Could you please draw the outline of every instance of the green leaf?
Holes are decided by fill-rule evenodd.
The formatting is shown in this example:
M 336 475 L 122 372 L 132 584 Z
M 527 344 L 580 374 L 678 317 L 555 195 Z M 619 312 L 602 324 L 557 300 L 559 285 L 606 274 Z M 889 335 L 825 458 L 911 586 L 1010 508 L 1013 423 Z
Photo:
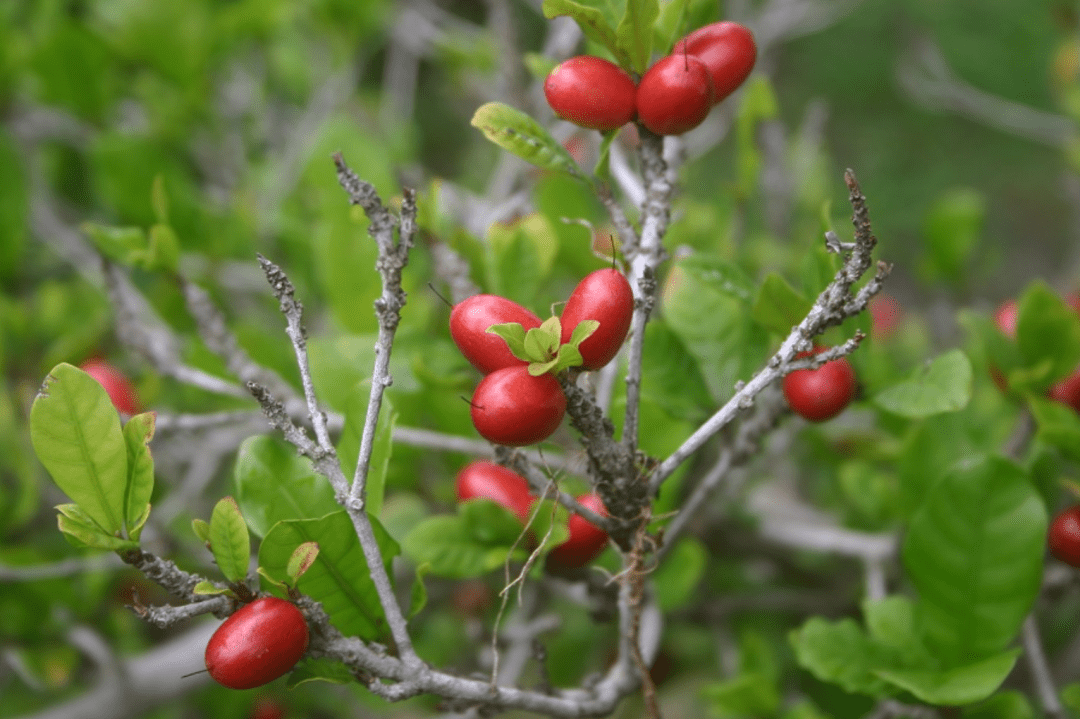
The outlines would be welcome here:
M 409 618 L 415 617 L 426 605 L 428 597 L 426 587 L 424 583 L 424 576 L 430 571 L 431 565 L 428 563 L 424 563 L 416 567 L 415 579 L 410 592 L 410 605 L 408 615 Z
M 174 230 L 169 225 L 161 224 L 156 224 L 150 227 L 148 248 L 144 260 L 140 265 L 146 270 L 163 270 L 169 272 L 176 272 L 179 262 L 179 241 Z
M 965 719 L 1035 719 L 1036 714 L 1027 696 L 1018 691 L 1000 691 L 974 706 L 965 707 L 961 715 Z
M 615 138 L 619 135 L 621 128 L 603 133 L 603 138 L 599 147 L 597 163 L 594 168 L 593 174 L 598 181 L 604 184 L 611 184 L 610 156 L 610 147 Z
M 703 376 L 700 365 L 681 340 L 662 319 L 654 319 L 646 325 L 642 361 L 642 382 L 641 395 L 644 400 L 651 401 L 675 418 L 693 421 L 703 419 L 714 408 L 710 396 L 710 390 Z
M 127 450 L 118 415 L 103 387 L 86 373 L 68 363 L 55 366 L 46 379 L 33 404 L 30 415 L 30 433 L 35 452 L 59 488 L 79 506 L 89 518 L 108 534 L 123 530 L 127 481 Z
M 547 362 L 554 358 L 560 343 L 561 332 L 558 317 L 552 317 L 545 321 L 540 327 L 529 329 L 525 335 L 524 345 L 526 360 L 532 362 Z
M 145 231 L 137 227 L 116 227 L 87 222 L 81 226 L 82 231 L 88 236 L 102 255 L 115 262 L 127 266 L 141 265 L 148 253 L 149 241 Z
M 428 518 L 416 525 L 403 540 L 402 547 L 405 554 L 417 565 L 430 563 L 430 573 L 435 576 L 459 579 L 478 577 L 504 565 L 508 555 L 508 545 L 486 545 L 477 539 L 464 515 L 442 515 Z M 513 559 L 519 561 L 525 558 L 525 551 L 519 548 L 513 553 Z
M 165 224 L 169 223 L 169 207 L 168 196 L 165 187 L 163 175 L 159 173 L 154 177 L 151 188 L 151 203 L 155 218 L 158 223 Z
M 874 397 L 874 402 L 880 407 L 895 414 L 912 419 L 919 419 L 938 414 L 957 411 L 966 407 L 971 398 L 973 379 L 971 362 L 963 351 L 956 349 L 939 356 L 915 372 L 911 378 L 884 390 Z
M 708 707 L 710 715 L 722 719 L 748 719 L 775 715 L 780 705 L 780 695 L 778 686 L 772 678 L 753 672 L 741 674 L 732 679 L 706 685 L 702 690 L 702 697 Z
M 653 581 L 657 599 L 661 609 L 666 612 L 672 611 L 686 605 L 693 597 L 693 592 L 702 578 L 706 565 L 708 556 L 705 548 L 697 539 L 685 538 L 676 545 L 653 574 Z
M 930 277 L 941 277 L 954 282 L 962 281 L 969 271 L 972 254 L 977 247 L 986 215 L 986 202 L 982 194 L 972 188 L 954 188 L 943 193 L 930 208 L 923 223 L 926 254 L 924 268 Z
M 523 532 L 522 523 L 510 510 L 487 498 L 476 498 L 461 502 L 458 506 L 458 512 L 465 524 L 469 528 L 472 538 L 481 544 L 509 547 L 517 541 Z
M 502 323 L 490 326 L 485 332 L 495 334 L 500 337 L 505 341 L 510 352 L 516 357 L 524 361 L 529 361 L 527 356 L 524 342 L 525 342 L 526 333 L 523 327 L 520 323 Z
M 884 698 L 897 692 L 878 675 L 878 669 L 894 666 L 897 662 L 896 651 L 870 639 L 853 619 L 846 619 L 836 622 L 830 622 L 818 617 L 813 617 L 791 633 L 790 638 L 798 664 L 822 681 L 836 684 L 846 691 Z
M 154 461 L 148 445 L 153 437 L 155 429 L 156 413 L 150 412 L 134 416 L 125 424 L 122 431 L 127 451 L 127 482 L 125 494 L 124 509 L 125 520 L 132 539 L 138 539 L 138 535 L 131 531 L 147 511 L 154 486 Z
M 919 593 L 922 633 L 926 644 L 946 667 L 958 667 L 1001 651 L 1013 640 L 1039 591 L 1042 574 L 1047 518 L 1043 502 L 1023 471 L 1005 459 L 984 457 L 960 464 L 935 484 L 911 521 L 901 554 L 909 576 Z
M 626 68 L 630 68 L 633 64 L 629 56 L 620 47 L 618 38 L 615 31 L 608 22 L 601 10 L 587 6 L 572 0 L 544 0 L 542 7 L 544 17 L 550 20 L 558 16 L 568 16 L 574 19 L 581 28 L 586 37 L 608 49 L 616 57 L 617 63 Z
M 526 217 L 515 220 L 508 224 L 495 223 L 488 229 L 485 260 L 486 283 L 492 292 L 527 306 L 533 303 L 540 284 L 552 269 L 558 250 L 558 236 L 552 224 L 544 217 L 535 213 Z
M 919 641 L 916 606 L 908 597 L 900 595 L 886 597 L 875 601 L 866 600 L 861 604 L 868 633 L 871 638 L 881 644 L 898 650 L 903 656 L 916 659 L 920 663 L 929 662 L 931 658 Z
M 669 0 L 660 7 L 660 14 L 654 26 L 654 41 L 658 41 L 658 49 L 669 54 L 673 49 L 677 41 L 685 32 L 689 15 L 690 0 Z
M 943 671 L 912 669 L 879 670 L 877 674 L 884 679 L 909 692 L 921 700 L 934 705 L 959 706 L 979 701 L 991 695 L 1002 683 L 1011 671 L 1021 650 L 1012 649 L 973 663 Z
M 356 677 L 348 667 L 340 662 L 324 658 L 314 659 L 308 656 L 298 664 L 288 675 L 286 685 L 290 690 L 304 683 L 318 681 L 342 685 L 356 683 Z
M 264 567 L 259 566 L 256 571 L 262 581 L 266 581 L 269 585 L 274 587 L 282 593 L 285 593 L 290 587 L 290 582 L 280 581 L 271 576 Z
M 757 294 L 751 313 L 752 319 L 766 329 L 781 334 L 786 334 L 806 316 L 813 305 L 813 301 L 808 299 L 798 292 L 778 273 L 773 272 L 767 275 Z
M 77 548 L 90 548 L 120 551 L 139 548 L 138 542 L 128 540 L 106 533 L 84 512 L 75 503 L 56 506 L 59 512 L 58 518 L 58 527 L 68 541 Z
M 1035 396 L 1029 396 L 1027 400 L 1038 427 L 1037 439 L 1056 448 L 1071 459 L 1080 461 L 1080 418 L 1074 409 L 1058 402 Z
M 617 57 L 624 55 L 629 58 L 631 64 L 628 69 L 631 69 L 640 75 L 644 73 L 648 67 L 652 51 L 653 26 L 659 14 L 659 0 L 626 0 L 625 12 L 616 30 L 617 48 L 620 52 Z
M 247 526 L 235 499 L 228 496 L 218 501 L 213 510 L 210 522 L 210 534 L 211 550 L 222 574 L 231 582 L 241 582 L 246 578 L 250 559 L 250 540 Z
M 295 449 L 283 441 L 268 435 L 249 437 L 240 446 L 233 475 L 236 499 L 252 531 L 256 536 L 265 537 L 276 522 L 289 519 L 310 519 L 323 516 L 340 508 L 335 501 L 333 489 L 325 478 L 315 473 L 310 461 L 297 455 Z
M 1072 372 L 1080 361 L 1080 321 L 1075 310 L 1062 301 L 1045 283 L 1039 281 L 1031 285 L 1018 302 L 1017 343 L 1024 365 L 1028 368 L 1039 368 L 1028 388 L 1042 391 L 1053 381 Z
M 208 581 L 199 581 L 192 590 L 193 594 L 200 595 L 220 595 L 224 594 L 231 595 L 235 595 L 229 588 L 220 588 Z
M 580 366 L 585 362 L 578 348 L 570 344 L 564 344 L 559 347 L 556 358 L 553 362 L 544 364 L 530 364 L 529 369 L 531 375 L 538 376 L 546 372 L 558 373 L 564 369 Z
M 30 185 L 20 151 L 20 145 L 14 141 L 8 131 L 0 129 L 0 277 L 7 277 L 13 275 L 23 267 L 22 260 L 26 253 L 30 208 Z
M 582 342 L 596 332 L 600 325 L 600 321 L 587 319 L 579 322 L 577 326 L 573 329 L 569 342 L 573 347 L 578 348 Z
M 537 80 L 542 82 L 552 70 L 556 67 L 558 63 L 546 55 L 536 52 L 527 52 L 522 55 L 523 62 L 533 79 Z
M 210 540 L 210 524 L 203 520 L 197 518 L 192 520 L 192 529 L 199 540 L 207 544 Z
M 736 120 L 736 136 L 738 152 L 737 163 L 737 187 L 741 197 L 750 197 L 756 188 L 762 162 L 761 155 L 756 136 L 756 128 L 759 123 L 775 118 L 778 113 L 778 105 L 771 85 L 763 73 L 755 73 L 743 86 L 741 102 Z
M 756 289 L 738 266 L 716 257 L 695 255 L 676 262 L 664 284 L 663 305 L 663 318 L 697 362 L 715 403 L 722 402 L 732 395 L 734 381 L 748 379 L 769 353 L 768 334 L 750 319 L 750 303 Z
M 298 587 L 301 592 L 322 603 L 332 622 L 343 634 L 367 640 L 377 640 L 385 633 L 385 618 L 352 522 L 347 513 L 341 510 L 316 519 L 290 520 L 278 522 L 264 538 L 259 550 L 259 561 L 269 575 L 281 581 L 286 580 L 288 562 L 297 546 L 306 542 L 316 542 L 321 550 L 311 568 L 299 578 Z M 375 519 L 371 518 L 372 524 L 384 564 L 388 564 L 398 552 L 398 546 Z
M 565 173 L 574 177 L 584 179 L 582 171 L 567 150 L 548 133 L 546 129 L 525 113 L 502 103 L 492 102 L 478 107 L 471 121 L 471 125 L 477 128 L 492 142 L 536 166 L 546 170 Z
M 287 575 L 294 586 L 299 578 L 309 569 L 318 556 L 319 550 L 319 545 L 315 542 L 305 542 L 298 546 L 289 559 L 286 570 Z

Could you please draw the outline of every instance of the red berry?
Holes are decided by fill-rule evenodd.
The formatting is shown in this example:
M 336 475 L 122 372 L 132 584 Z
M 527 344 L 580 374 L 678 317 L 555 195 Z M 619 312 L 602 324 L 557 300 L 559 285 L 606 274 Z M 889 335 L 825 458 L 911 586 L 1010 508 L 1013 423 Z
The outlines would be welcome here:
M 996 311 L 994 315 L 994 321 L 999 330 L 1007 337 L 1011 339 L 1015 339 L 1018 319 L 1018 306 L 1016 300 L 1006 300 Z
M 583 369 L 594 370 L 605 366 L 618 352 L 626 338 L 631 322 L 634 304 L 633 294 L 629 283 L 622 273 L 612 268 L 607 268 L 592 272 L 580 281 L 568 300 L 561 315 L 561 343 L 569 341 L 576 326 L 583 320 L 596 320 L 601 324 L 596 331 L 578 346 L 584 361 Z
M 602 58 L 591 56 L 578 56 L 566 60 L 551 71 L 544 83 L 544 90 L 547 101 L 557 115 L 582 127 L 605 131 L 613 130 L 633 120 L 635 113 L 635 84 L 633 78 L 618 66 Z
M 1076 567 L 1080 567 L 1080 504 L 1064 510 L 1055 517 L 1050 525 L 1048 533 L 1048 546 L 1052 555 L 1061 561 Z
M 895 333 L 899 326 L 902 314 L 902 310 L 899 302 L 889 295 L 879 294 L 871 299 L 868 306 L 872 321 L 872 331 L 875 336 L 883 339 Z
M 714 104 L 722 101 L 743 83 L 755 64 L 757 52 L 753 35 L 745 26 L 726 21 L 709 24 L 692 32 L 676 45 L 673 55 L 685 52 L 699 58 L 708 69 L 713 86 Z
M 304 617 L 296 606 L 285 600 L 274 597 L 263 597 L 242 607 L 224 621 L 212 635 L 205 652 L 205 663 L 211 677 L 221 685 L 234 689 L 247 689 L 263 685 L 287 673 L 303 655 L 308 646 L 308 628 Z
M 1080 412 L 1080 368 L 1072 374 L 1059 381 L 1050 387 L 1047 395 L 1050 399 L 1061 403 L 1071 407 L 1078 412 Z
M 792 410 L 808 420 L 817 422 L 829 419 L 840 413 L 854 397 L 856 389 L 856 380 L 854 369 L 845 357 L 827 362 L 817 369 L 796 370 L 783 378 L 783 391 L 788 403 Z M 796 357 L 805 357 L 824 351 L 824 348 L 816 348 L 813 353 L 806 352 L 800 353 Z
M 684 133 L 698 126 L 708 114 L 713 104 L 713 89 L 708 69 L 702 61 L 693 55 L 678 53 L 659 59 L 642 77 L 637 94 L 637 110 L 640 121 L 651 131 L 660 135 L 675 135 Z
M 100 359 L 91 359 L 79 366 L 104 387 L 112 403 L 119 412 L 130 415 L 138 414 L 139 410 L 139 403 L 136 391 L 133 385 L 126 376 L 110 364 Z
M 607 545 L 608 537 L 606 532 L 579 515 L 575 514 L 570 517 L 568 524 L 569 538 L 550 552 L 548 561 L 552 562 L 561 567 L 576 568 L 583 567 L 597 557 Z M 606 516 L 606 508 L 598 495 L 586 494 L 577 498 L 580 503 L 587 508 Z
M 477 431 L 486 439 L 494 443 L 510 446 L 523 446 L 543 441 L 559 427 L 566 407 L 566 399 L 556 378 L 547 373 L 535 377 L 529 374 L 526 366 L 517 366 L 497 370 L 487 375 L 478 385 L 471 402 L 471 417 Z
M 248 719 L 284 719 L 286 715 L 286 709 L 271 698 L 264 698 L 256 702 Z
M 529 492 L 529 485 L 525 479 L 512 471 L 501 466 L 487 461 L 474 461 L 462 469 L 458 474 L 456 480 L 456 497 L 461 502 L 476 498 L 485 498 L 493 501 L 514 513 L 523 522 L 527 520 L 534 499 Z
M 524 366 L 525 362 L 513 356 L 502 338 L 486 331 L 491 325 L 515 322 L 521 324 L 526 331 L 541 326 L 541 319 L 529 310 L 506 298 L 488 294 L 480 294 L 467 298 L 453 307 L 449 319 L 451 336 L 466 359 L 483 374 L 488 374 L 498 369 L 514 366 Z

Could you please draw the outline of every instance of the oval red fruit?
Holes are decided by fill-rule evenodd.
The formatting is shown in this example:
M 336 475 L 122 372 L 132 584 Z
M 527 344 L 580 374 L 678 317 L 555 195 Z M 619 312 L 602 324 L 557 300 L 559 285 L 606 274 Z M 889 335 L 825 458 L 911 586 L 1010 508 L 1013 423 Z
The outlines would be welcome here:
M 1049 390 L 1047 395 L 1050 399 L 1061 403 L 1071 407 L 1078 412 L 1080 412 L 1080 368 L 1068 376 L 1052 385 Z
M 749 29 L 737 23 L 726 21 L 707 25 L 692 32 L 676 45 L 673 55 L 684 52 L 697 57 L 704 63 L 710 75 L 714 94 L 714 103 L 718 103 L 728 96 L 744 82 L 756 62 L 757 50 L 753 36 Z
M 844 356 L 839 359 L 827 362 L 817 369 L 797 370 L 786 375 L 783 380 L 783 392 L 791 409 L 808 420 L 818 422 L 829 419 L 839 414 L 850 402 L 854 397 L 857 385 L 854 369 Z M 811 353 L 803 352 L 796 357 L 808 357 Z M 813 353 L 823 352 L 825 348 L 817 348 Z
M 523 522 L 527 520 L 534 498 L 530 495 L 527 480 L 509 469 L 488 461 L 474 461 L 462 469 L 458 474 L 456 480 L 456 495 L 459 502 L 477 498 L 489 499 L 511 511 Z
M 1016 300 L 1007 300 L 994 313 L 994 322 L 998 329 L 1007 337 L 1011 339 L 1015 339 L 1018 319 L 1018 306 Z
M 506 298 L 488 294 L 479 294 L 465 299 L 453 307 L 449 320 L 451 336 L 461 352 L 470 363 L 484 375 L 495 370 L 512 366 L 525 366 L 525 362 L 513 356 L 502 338 L 486 331 L 491 325 L 506 323 L 520 323 L 526 331 L 541 326 L 541 319 L 531 311 Z
M 480 383 L 474 393 L 471 403 L 471 415 L 474 426 L 483 437 L 494 443 L 510 446 L 523 446 L 543 441 L 559 427 L 566 408 L 566 399 L 556 378 L 548 373 L 535 377 L 529 374 L 526 365 L 499 369 L 487 375 Z
M 546 99 L 556 115 L 583 127 L 604 131 L 614 130 L 633 120 L 635 113 L 635 84 L 633 78 L 618 66 L 602 58 L 591 56 L 576 56 L 565 61 L 552 70 L 545 80 L 544 89 Z
M 104 387 L 111 401 L 118 411 L 125 414 L 132 415 L 139 413 L 139 400 L 134 386 L 124 374 L 110 364 L 100 359 L 91 359 L 79 366 Z
M 1061 561 L 1076 567 L 1080 567 L 1080 504 L 1064 510 L 1057 515 L 1050 524 L 1048 535 L 1048 546 L 1052 555 Z
M 568 300 L 561 315 L 561 343 L 569 341 L 576 326 L 583 320 L 596 320 L 601 324 L 596 331 L 578 346 L 584 361 L 582 367 L 587 370 L 594 370 L 605 366 L 618 352 L 626 338 L 631 323 L 634 304 L 633 294 L 629 283 L 622 273 L 612 267 L 592 272 L 580 281 Z
M 303 655 L 307 648 L 309 635 L 306 621 L 297 607 L 288 601 L 274 597 L 263 597 L 242 607 L 225 620 L 212 635 L 205 652 L 205 663 L 210 676 L 221 685 L 234 689 L 247 689 L 263 685 L 287 673 Z
M 597 557 L 607 545 L 608 537 L 607 533 L 578 514 L 573 514 L 568 521 L 569 538 L 550 552 L 548 560 L 562 567 L 575 568 L 583 567 Z M 597 494 L 586 494 L 577 498 L 580 503 L 587 508 L 606 516 L 606 508 Z
M 637 94 L 637 111 L 640 122 L 653 132 L 660 135 L 675 135 L 684 133 L 700 125 L 711 109 L 714 95 L 709 71 L 703 62 L 693 55 L 680 53 L 661 58 L 642 77 Z

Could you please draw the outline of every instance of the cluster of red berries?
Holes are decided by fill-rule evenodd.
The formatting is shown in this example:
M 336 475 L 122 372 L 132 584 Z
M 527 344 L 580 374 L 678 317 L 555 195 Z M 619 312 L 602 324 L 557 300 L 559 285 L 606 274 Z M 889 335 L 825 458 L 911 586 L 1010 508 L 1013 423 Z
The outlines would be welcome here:
M 750 30 L 734 22 L 717 22 L 696 30 L 676 43 L 673 53 L 659 60 L 647 70 L 638 83 L 622 68 L 602 58 L 591 56 L 578 56 L 561 63 L 546 78 L 544 89 L 548 102 L 557 115 L 583 127 L 605 131 L 613 130 L 637 118 L 648 130 L 661 135 L 677 135 L 691 130 L 703 121 L 713 106 L 727 97 L 745 81 L 756 60 L 756 45 Z
M 536 499 L 530 493 L 527 481 L 519 475 L 501 466 L 485 461 L 474 461 L 460 471 L 456 480 L 456 493 L 458 500 L 463 502 L 474 498 L 486 498 L 508 509 L 524 523 L 528 518 Z M 567 568 L 577 568 L 585 566 L 604 550 L 608 538 L 606 532 L 575 513 L 568 521 L 569 536 L 566 541 L 552 549 L 548 556 L 549 565 Z M 576 500 L 587 508 L 600 514 L 606 514 L 606 510 L 599 496 L 590 493 L 579 496 Z
M 1050 399 L 1071 407 L 1080 413 L 1080 366 L 1073 373 L 1060 380 L 1049 388 L 1047 395 Z M 1007 300 L 995 311 L 994 320 L 997 327 L 1008 339 L 1016 340 L 1016 336 L 1018 317 L 1018 306 L 1016 300 Z M 1004 392 L 1007 388 L 1007 382 L 1000 370 L 995 367 L 990 367 L 991 376 L 996 385 Z M 1080 296 L 1070 292 L 1064 298 L 1066 303 L 1070 306 L 1080 315 Z
M 555 375 L 541 367 L 549 360 L 553 363 L 561 345 L 571 343 L 576 328 L 584 319 L 599 322 L 598 328 L 577 345 L 584 370 L 594 370 L 603 367 L 616 355 L 628 334 L 633 308 L 633 296 L 628 281 L 618 270 L 607 268 L 590 273 L 577 286 L 566 303 L 560 319 L 561 335 L 524 343 L 533 352 L 540 352 L 543 356 L 517 356 L 503 337 L 487 330 L 497 325 L 518 324 L 525 331 L 540 331 L 543 323 L 536 314 L 506 298 L 487 294 L 475 295 L 455 305 L 450 315 L 450 334 L 466 359 L 485 376 L 478 385 L 471 400 L 471 417 L 476 430 L 490 442 L 510 446 L 523 446 L 543 441 L 559 427 L 566 408 L 566 398 Z M 533 374 L 539 364 L 541 368 L 538 374 Z
M 785 397 L 791 409 L 805 419 L 816 422 L 828 420 L 842 412 L 855 396 L 857 388 L 855 371 L 845 356 L 825 363 L 816 369 L 797 370 L 785 376 L 782 385 Z M 810 352 L 798 353 L 797 358 L 805 358 L 824 351 L 825 347 L 819 347 Z

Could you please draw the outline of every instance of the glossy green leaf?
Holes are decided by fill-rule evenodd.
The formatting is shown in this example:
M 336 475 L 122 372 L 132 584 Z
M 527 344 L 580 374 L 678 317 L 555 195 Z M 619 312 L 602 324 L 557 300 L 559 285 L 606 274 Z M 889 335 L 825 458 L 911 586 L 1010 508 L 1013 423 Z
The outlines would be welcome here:
M 297 580 L 307 571 L 318 557 L 319 547 L 316 542 L 305 542 L 297 547 L 297 548 L 290 557 L 287 566 L 286 573 L 292 584 L 295 585 Z
M 678 543 L 665 558 L 662 564 L 653 572 L 652 577 L 658 603 L 665 612 L 672 611 L 688 604 L 693 597 L 693 593 L 704 573 L 708 557 L 707 550 L 697 539 L 685 538 Z
M 867 600 L 861 604 L 868 634 L 874 641 L 897 650 L 901 656 L 915 660 L 921 663 L 928 662 L 932 659 L 919 641 L 919 632 L 916 605 L 907 596 L 895 595 L 872 601 Z
M 663 296 L 663 318 L 697 362 L 715 403 L 724 401 L 732 395 L 735 380 L 748 380 L 768 354 L 768 334 L 750 319 L 749 305 L 754 293 L 754 286 L 738 267 L 719 258 L 694 255 L 676 263 L 666 281 Z
M 786 334 L 806 316 L 813 305 L 813 301 L 805 297 L 791 286 L 780 274 L 774 272 L 767 275 L 759 289 L 751 311 L 752 318 L 765 329 L 781 334 Z
M 310 568 L 299 580 L 298 587 L 301 592 L 322 603 L 332 622 L 343 634 L 369 640 L 379 639 L 385 630 L 385 619 L 354 527 L 347 513 L 342 510 L 317 519 L 289 520 L 277 523 L 262 541 L 259 553 L 259 562 L 271 576 L 279 580 L 287 579 L 287 565 L 296 547 L 306 542 L 317 542 L 320 552 Z M 384 564 L 388 564 L 398 552 L 398 546 L 377 521 L 371 519 Z
M 193 594 L 206 596 L 223 595 L 221 594 L 233 595 L 234 593 L 230 590 L 226 588 L 220 588 L 208 581 L 199 581 L 192 590 Z
M 572 331 L 569 343 L 575 347 L 579 347 L 582 342 L 596 332 L 599 328 L 600 322 L 596 320 L 591 320 L 587 319 L 579 322 Z
M 935 705 L 956 706 L 969 704 L 984 699 L 992 694 L 1001 685 L 1012 669 L 1021 649 L 1012 649 L 973 663 L 943 671 L 908 669 L 880 670 L 877 674 L 891 683 L 909 692 L 924 702 Z
M 324 658 L 314 659 L 309 656 L 302 660 L 287 676 L 286 686 L 291 689 L 306 683 L 318 681 L 341 685 L 352 684 L 356 682 L 356 677 L 352 670 L 340 662 Z
M 123 529 L 127 483 L 127 450 L 118 415 L 103 387 L 85 372 L 65 362 L 54 367 L 46 379 L 33 404 L 30 415 L 30 433 L 35 452 L 56 483 L 101 529 L 110 534 Z
M 586 37 L 608 49 L 616 57 L 617 63 L 626 68 L 630 68 L 632 63 L 628 55 L 620 49 L 618 38 L 615 30 L 608 21 L 601 10 L 570 0 L 544 0 L 542 6 L 544 17 L 550 19 L 559 16 L 568 16 L 574 19 L 581 28 Z
M 617 57 L 625 56 L 629 58 L 631 64 L 629 68 L 639 74 L 643 74 L 648 67 L 652 51 L 653 27 L 659 13 L 659 0 L 626 0 L 624 15 L 616 28 Z
M 138 542 L 124 539 L 104 532 L 89 515 L 82 511 L 78 505 L 72 504 L 58 505 L 58 527 L 67 541 L 77 548 L 89 548 L 120 551 L 139 548 Z
M 125 493 L 124 514 L 129 531 L 138 524 L 140 518 L 146 513 L 154 486 L 154 462 L 149 446 L 154 434 L 156 418 L 156 414 L 151 412 L 137 415 L 128 420 L 122 430 L 127 452 L 127 485 Z M 131 539 L 138 539 L 137 535 L 132 535 Z
M 895 666 L 898 660 L 896 651 L 869 638 L 860 626 L 852 619 L 845 619 L 833 622 L 814 616 L 790 634 L 790 639 L 798 664 L 822 681 L 836 684 L 847 692 L 865 694 L 880 698 L 893 695 L 896 691 L 878 675 L 877 670 Z
M 546 320 L 539 328 L 532 328 L 526 332 L 524 341 L 525 355 L 528 360 L 534 362 L 547 362 L 554 357 L 560 342 L 560 336 L 561 332 L 558 317 L 553 317 Z
M 211 550 L 220 571 L 230 582 L 241 582 L 246 578 L 250 559 L 250 540 L 247 526 L 235 499 L 231 497 L 225 497 L 218 501 L 213 510 L 210 522 L 210 534 Z
M 1037 437 L 1042 441 L 1056 448 L 1073 460 L 1080 461 L 1080 417 L 1074 409 L 1061 403 L 1034 396 L 1028 396 L 1028 404 L 1038 427 Z
M 1080 361 L 1080 321 L 1075 310 L 1060 299 L 1057 294 L 1044 283 L 1040 281 L 1031 285 L 1018 302 L 1017 343 L 1023 363 L 1027 368 L 1039 370 L 1033 374 L 1029 389 L 1042 390 L 1052 381 L 1072 372 Z
M 402 543 L 403 552 L 417 565 L 429 563 L 431 575 L 458 579 L 478 577 L 504 565 L 508 555 L 509 544 L 493 545 L 485 544 L 478 540 L 463 515 L 441 515 L 428 518 L 413 527 Z M 513 553 L 513 558 L 519 561 L 525 558 L 525 551 L 519 548 Z
M 888 411 L 907 418 L 918 419 L 942 413 L 957 411 L 964 408 L 971 399 L 973 376 L 971 362 L 963 351 L 956 349 L 943 354 L 917 370 L 910 379 L 883 390 L 874 397 L 875 404 Z
M 669 0 L 660 6 L 659 16 L 654 26 L 655 33 L 654 38 L 658 45 L 657 49 L 669 54 L 674 48 L 675 44 L 687 31 L 687 22 L 689 14 L 690 0 Z
M 458 512 L 469 529 L 473 539 L 482 544 L 510 546 L 516 542 L 523 533 L 523 527 L 519 519 L 509 510 L 493 501 L 485 498 L 476 498 L 461 502 L 458 506 Z
M 597 162 L 593 171 L 594 176 L 600 183 L 607 184 L 611 184 L 610 151 L 611 144 L 620 133 L 620 129 L 605 132 L 599 148 Z
M 1019 691 L 1000 691 L 975 705 L 964 708 L 961 715 L 964 719 L 1035 719 L 1036 713 L 1028 697 Z
M 709 710 L 710 715 L 722 719 L 749 719 L 766 716 L 775 716 L 780 704 L 780 690 L 775 680 L 767 676 L 755 673 L 743 673 L 731 679 L 706 685 L 702 690 L 702 698 Z
M 308 459 L 300 457 L 292 446 L 270 435 L 250 436 L 239 448 L 233 476 L 236 499 L 253 533 L 264 538 L 276 522 L 289 519 L 310 519 L 323 516 L 340 508 L 334 498 L 333 489 L 325 478 L 315 473 Z
M 546 129 L 527 114 L 502 103 L 492 102 L 478 107 L 470 123 L 478 129 L 491 141 L 504 149 L 545 170 L 560 172 L 583 179 L 583 173 L 568 151 L 548 133 Z
M 913 517 L 901 551 L 908 575 L 919 593 L 922 633 L 928 646 L 946 667 L 960 666 L 999 652 L 1014 639 L 1040 588 L 1047 521 L 1045 506 L 1024 472 L 1011 462 L 996 457 L 985 457 L 958 465 L 933 486 L 919 511 Z

